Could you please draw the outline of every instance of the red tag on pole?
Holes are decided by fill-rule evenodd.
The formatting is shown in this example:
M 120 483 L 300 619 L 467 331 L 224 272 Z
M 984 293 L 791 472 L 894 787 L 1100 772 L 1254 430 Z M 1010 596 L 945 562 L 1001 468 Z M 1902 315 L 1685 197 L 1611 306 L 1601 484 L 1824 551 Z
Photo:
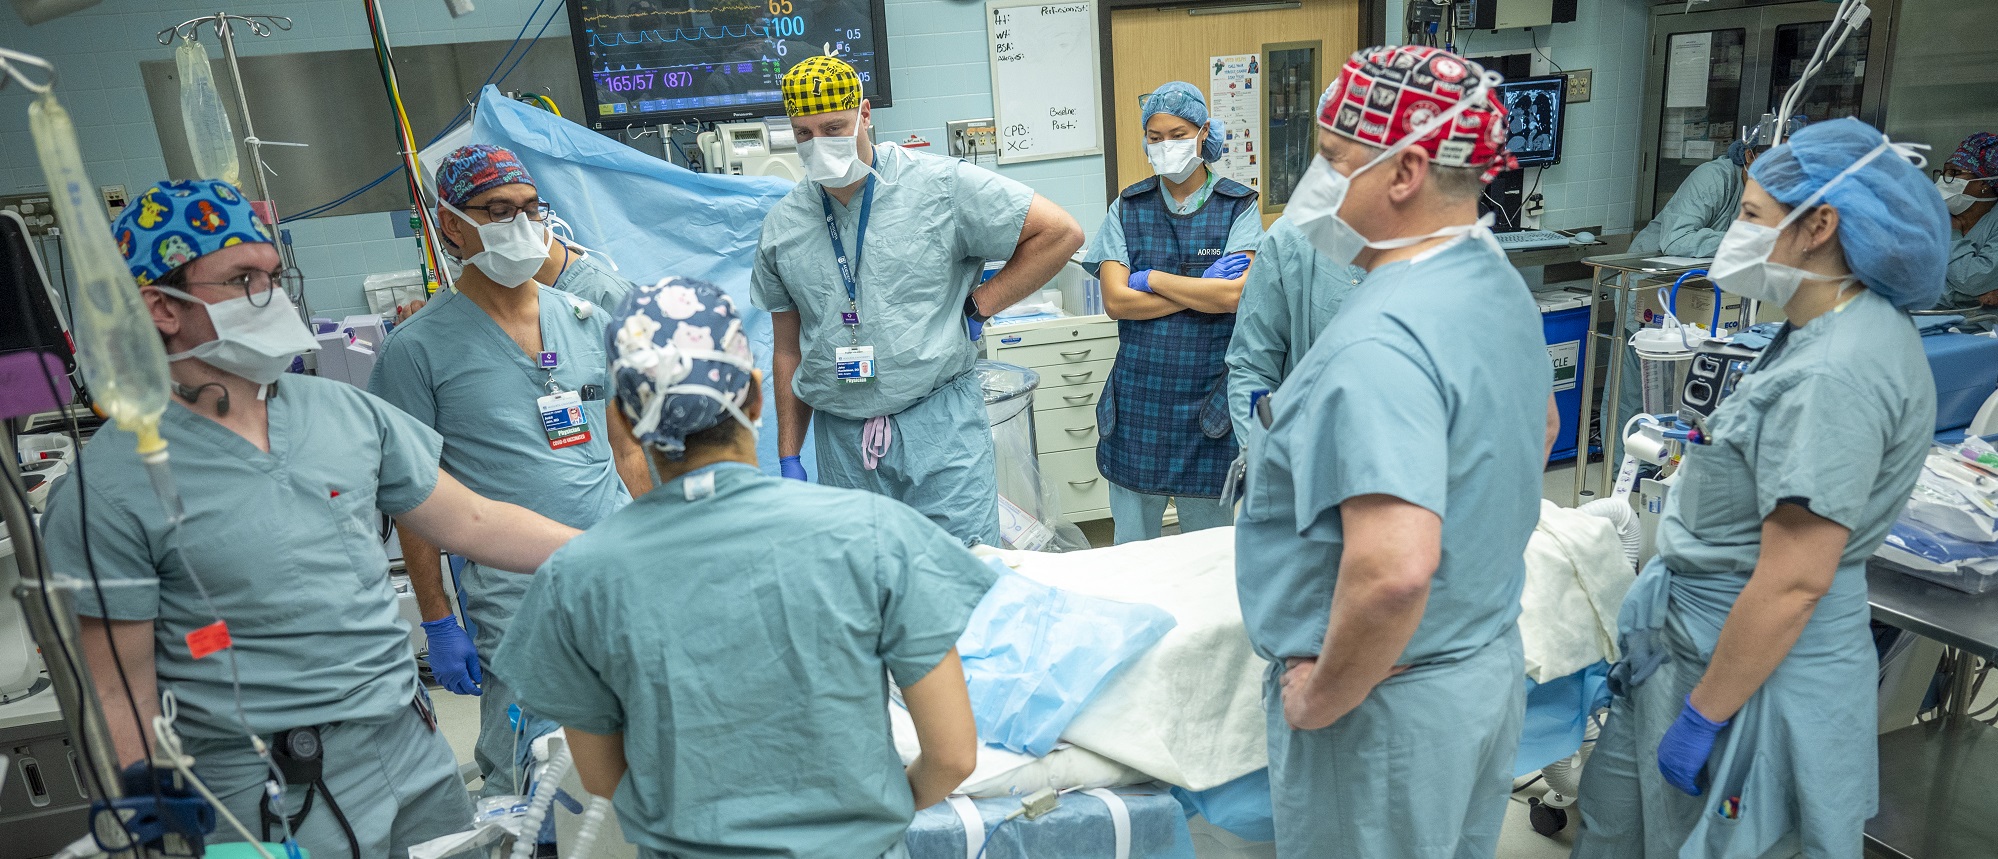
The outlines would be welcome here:
M 192 631 L 185 636 L 192 658 L 200 659 L 231 646 L 232 642 L 229 632 L 224 621 L 218 620 L 213 623 Z

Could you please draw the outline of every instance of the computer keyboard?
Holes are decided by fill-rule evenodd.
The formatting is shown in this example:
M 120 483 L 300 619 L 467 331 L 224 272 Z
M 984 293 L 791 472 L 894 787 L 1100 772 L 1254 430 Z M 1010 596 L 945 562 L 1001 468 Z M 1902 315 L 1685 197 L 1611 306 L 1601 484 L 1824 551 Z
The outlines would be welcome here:
M 1507 251 L 1569 246 L 1572 242 L 1568 236 L 1549 230 L 1525 230 L 1510 232 L 1498 232 L 1494 234 L 1501 247 Z

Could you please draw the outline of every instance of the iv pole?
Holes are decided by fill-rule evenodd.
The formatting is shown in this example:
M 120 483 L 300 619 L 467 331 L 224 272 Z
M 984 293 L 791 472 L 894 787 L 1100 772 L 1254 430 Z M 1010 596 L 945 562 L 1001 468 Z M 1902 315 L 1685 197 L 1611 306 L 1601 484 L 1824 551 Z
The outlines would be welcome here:
M 267 167 L 261 155 L 261 148 L 266 145 L 295 146 L 306 145 L 262 140 L 256 135 L 235 47 L 234 22 L 242 22 L 259 38 L 269 38 L 272 28 L 288 32 L 292 25 L 291 19 L 285 16 L 259 15 L 246 16 L 219 12 L 214 15 L 192 19 L 159 32 L 157 39 L 161 45 L 171 46 L 176 35 L 198 42 L 198 32 L 206 25 L 212 25 L 218 36 L 231 73 L 234 92 L 243 123 L 244 136 L 242 140 L 249 154 L 257 195 L 266 205 L 267 217 L 274 239 L 279 237 L 280 219 L 266 179 Z M 280 240 L 276 244 L 286 267 L 296 267 L 289 243 Z

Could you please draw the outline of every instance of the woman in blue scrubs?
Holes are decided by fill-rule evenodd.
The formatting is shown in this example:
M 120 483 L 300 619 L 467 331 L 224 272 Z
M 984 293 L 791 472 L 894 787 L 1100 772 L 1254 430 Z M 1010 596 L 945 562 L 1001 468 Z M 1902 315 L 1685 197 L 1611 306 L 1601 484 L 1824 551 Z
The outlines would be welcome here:
M 1239 451 L 1228 413 L 1225 360 L 1246 275 L 1262 230 L 1257 191 L 1216 174 L 1208 165 L 1224 155 L 1225 128 L 1210 115 L 1199 89 L 1177 80 L 1161 86 L 1144 100 L 1141 115 L 1148 159 L 1157 174 L 1123 190 L 1112 204 L 1083 261 L 1098 270 L 1107 314 L 1119 321 L 1119 352 L 1097 410 L 1099 471 L 1107 478 L 1117 544 L 1159 537 L 1167 500 L 1174 499 L 1182 532 L 1231 525 L 1234 507 L 1219 502 L 1228 472 Z
M 766 476 L 756 468 L 756 425 L 763 399 L 742 325 L 729 298 L 706 282 L 669 278 L 628 298 L 605 336 L 617 405 L 664 483 L 590 529 L 537 571 L 494 666 L 528 710 L 563 724 L 585 789 L 613 800 L 624 832 L 645 857 L 907 857 L 900 842 L 915 810 L 941 800 L 970 774 L 978 741 L 955 642 L 995 575 L 955 538 L 912 508 L 881 495 Z M 891 740 L 888 713 L 891 676 L 915 724 L 922 751 L 905 772 Z
M 1704 426 L 1702 443 L 1690 443 L 1658 533 L 1659 552 L 1630 592 L 1619 617 L 1624 658 L 1613 673 L 1611 714 L 1582 782 L 1576 859 L 1804 856 L 1859 859 L 1864 822 L 1877 811 L 1876 658 L 1869 632 L 1865 565 L 1905 503 L 1928 449 L 1935 411 L 1933 382 L 1908 310 L 1931 306 L 1942 288 L 1948 255 L 1948 212 L 1921 169 L 1871 125 L 1845 118 L 1808 127 L 1754 162 L 1737 220 L 1717 251 L 1711 274 L 1725 290 L 1782 307 L 1789 321 Z

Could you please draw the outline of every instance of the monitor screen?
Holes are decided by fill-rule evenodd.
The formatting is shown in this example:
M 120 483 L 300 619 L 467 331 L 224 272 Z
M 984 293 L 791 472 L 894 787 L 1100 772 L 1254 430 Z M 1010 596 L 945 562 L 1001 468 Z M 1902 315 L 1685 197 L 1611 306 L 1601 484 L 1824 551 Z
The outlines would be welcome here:
M 1551 75 L 1509 80 L 1500 85 L 1499 95 L 1508 111 L 1509 150 L 1518 160 L 1521 167 L 1549 166 L 1559 162 L 1565 110 L 1566 75 Z
M 74 369 L 74 361 L 58 304 L 24 222 L 14 212 L 0 212 L 0 353 L 30 350 L 45 351 L 60 357 L 68 369 Z
M 571 27 L 589 126 L 604 129 L 690 120 L 731 121 L 783 114 L 780 85 L 785 70 L 811 56 L 830 53 L 852 64 L 862 77 L 864 92 L 876 108 L 890 106 L 883 0 L 647 0 L 569 0 Z

